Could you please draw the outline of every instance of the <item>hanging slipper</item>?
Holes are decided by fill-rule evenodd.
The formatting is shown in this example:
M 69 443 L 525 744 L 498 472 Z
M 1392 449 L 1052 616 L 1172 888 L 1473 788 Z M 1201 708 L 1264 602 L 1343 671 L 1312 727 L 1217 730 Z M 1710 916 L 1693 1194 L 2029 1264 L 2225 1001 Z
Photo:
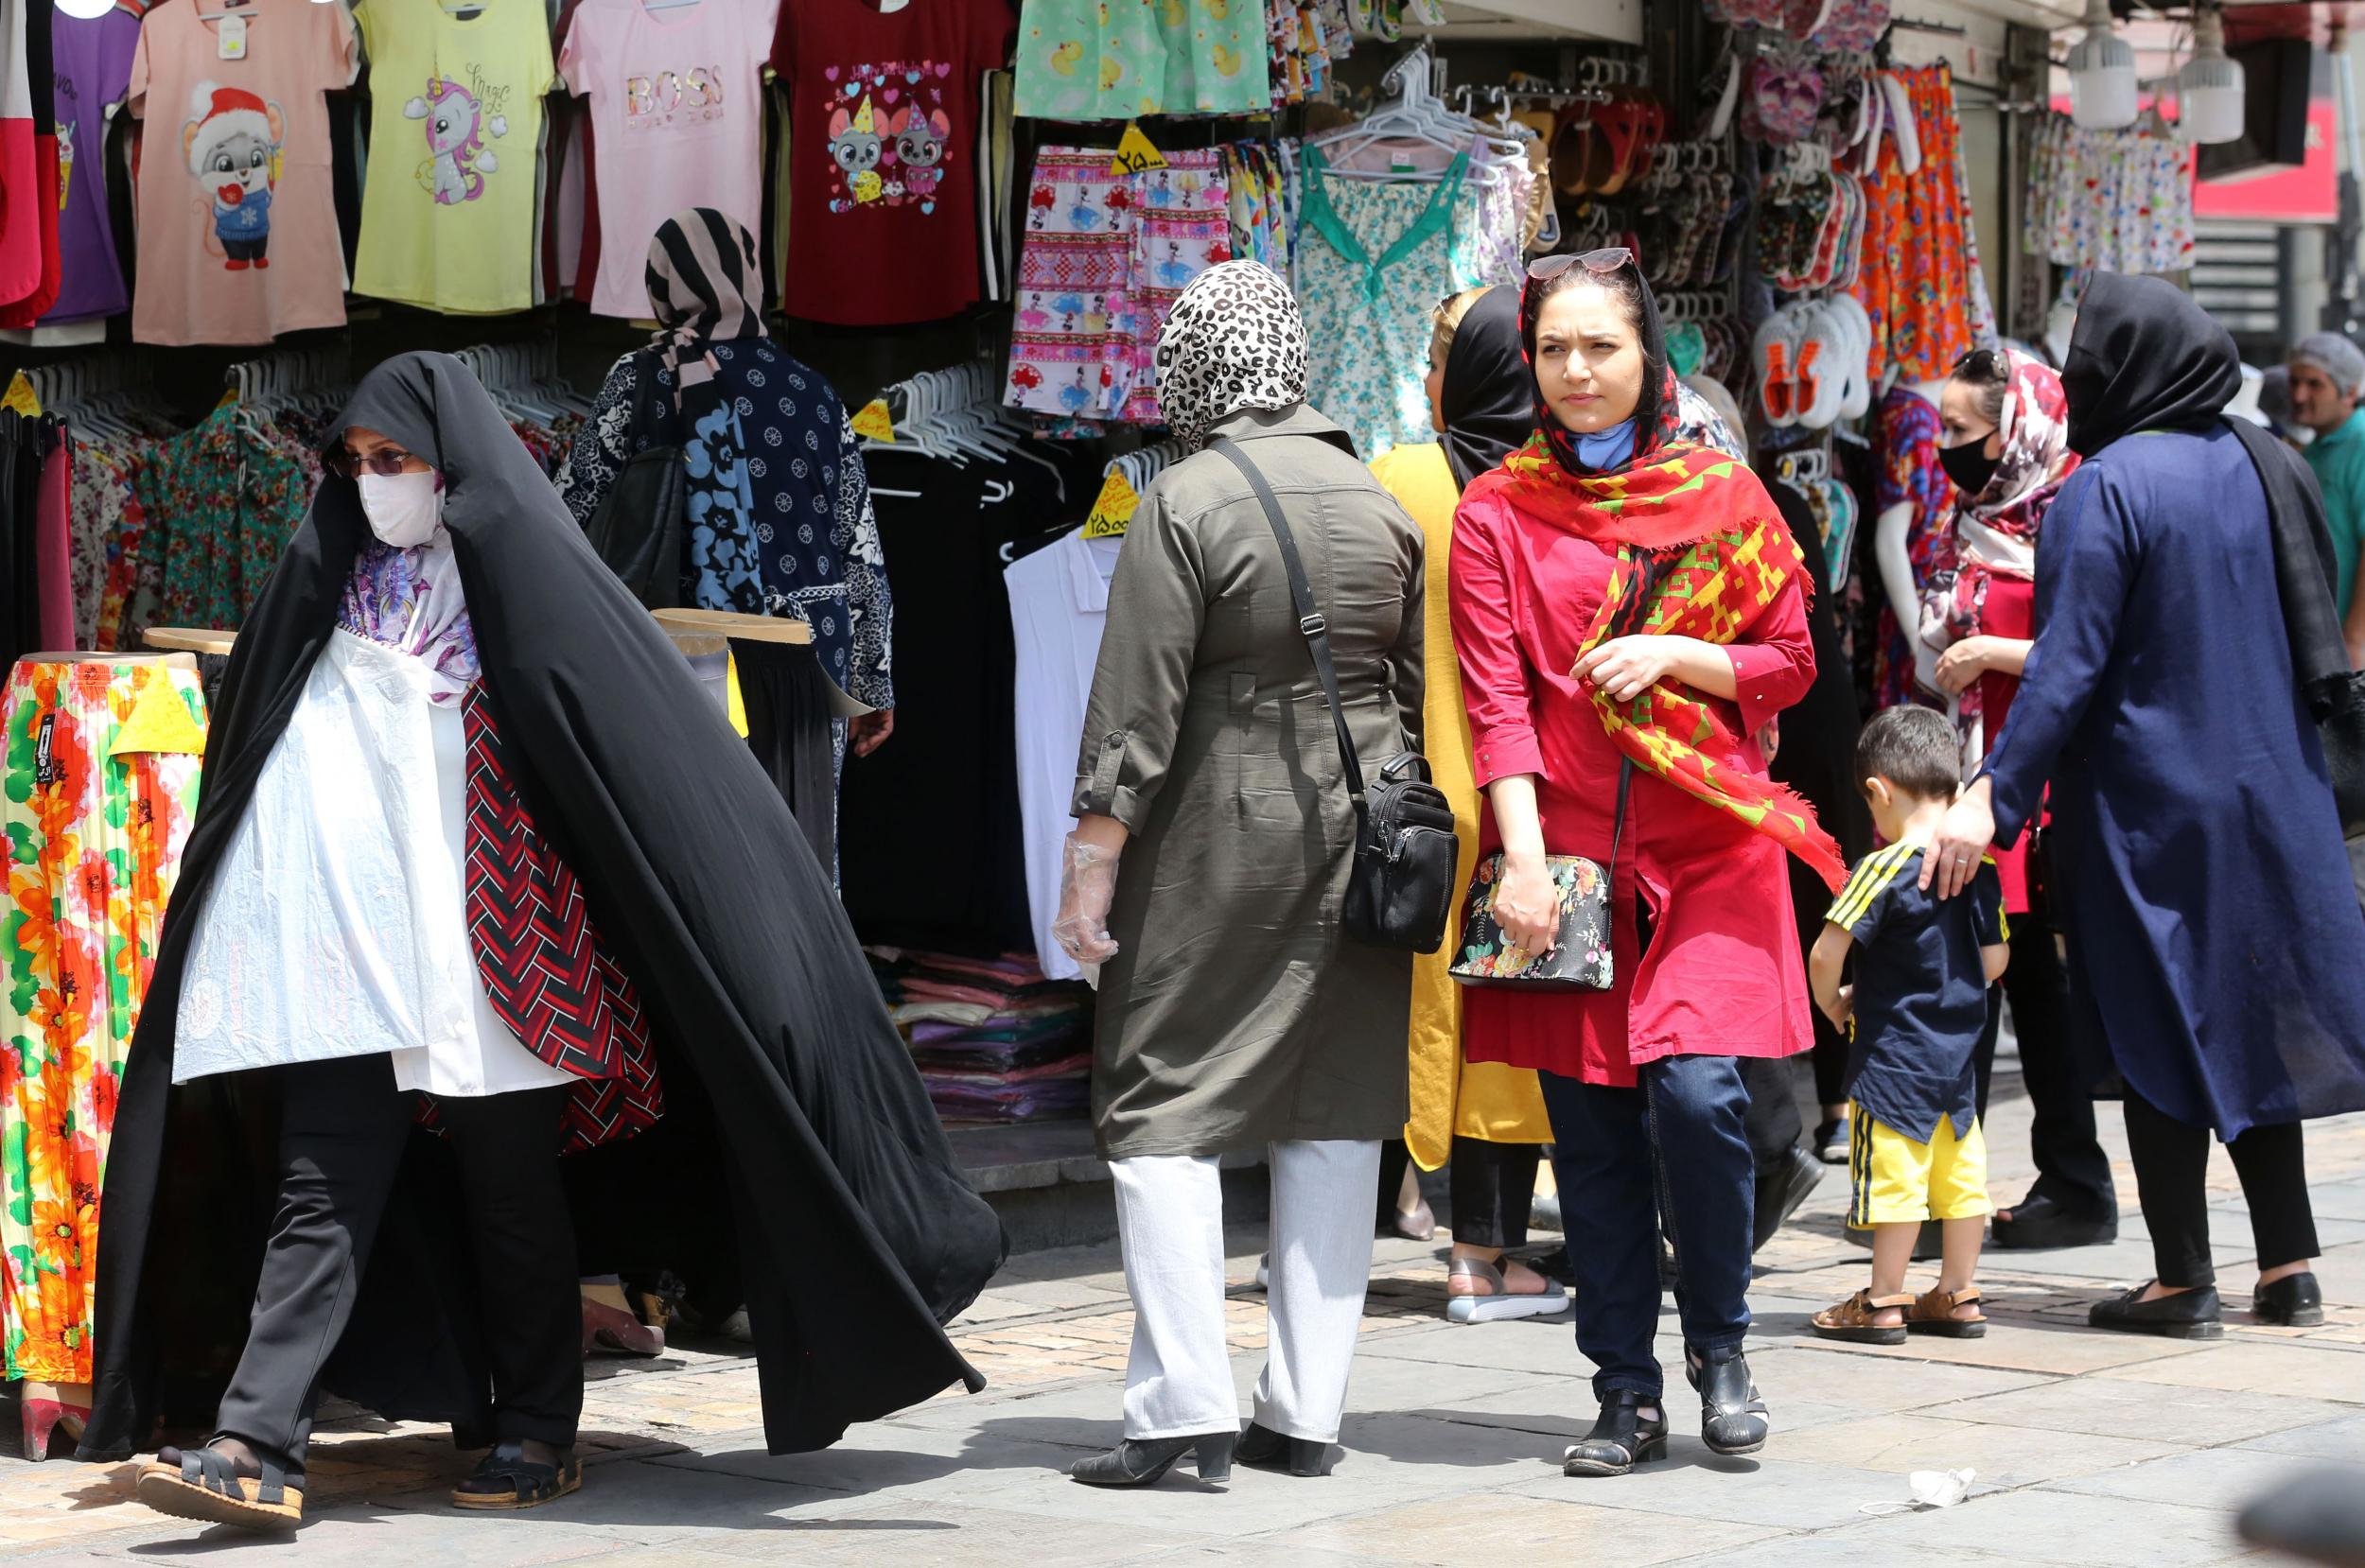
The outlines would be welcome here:
M 159 1450 L 155 1460 L 141 1468 L 134 1486 L 138 1500 L 154 1510 L 178 1518 L 255 1531 L 291 1531 L 302 1522 L 303 1491 L 300 1484 L 290 1484 L 282 1468 L 268 1461 L 260 1462 L 258 1475 L 241 1475 L 229 1455 L 209 1446 L 185 1452 L 169 1446 Z

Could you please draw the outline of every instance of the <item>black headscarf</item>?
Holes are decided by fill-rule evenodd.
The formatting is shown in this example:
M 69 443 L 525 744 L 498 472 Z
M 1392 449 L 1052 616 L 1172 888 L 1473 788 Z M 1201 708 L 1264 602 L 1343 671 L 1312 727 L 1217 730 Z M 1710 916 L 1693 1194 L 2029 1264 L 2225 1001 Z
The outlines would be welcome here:
M 2241 389 L 2240 357 L 2229 334 L 2183 291 L 2162 278 L 2098 273 L 2090 280 L 2080 303 L 2061 376 L 2068 404 L 2069 446 L 2081 457 L 2090 457 L 2118 439 L 2141 430 L 2207 430 Z
M 2337 607 L 2334 553 L 2321 491 L 2310 469 L 2286 444 L 2246 419 L 2222 412 L 2242 388 L 2239 355 L 2229 334 L 2184 292 L 2164 279 L 2099 273 L 2090 283 L 2080 305 L 2062 375 L 2069 409 L 2070 445 L 2085 457 L 2139 429 L 2207 431 L 2223 423 L 2245 447 L 2265 491 L 2276 581 L 2296 688 L 2319 726 L 2344 828 L 2365 831 L 2365 691 L 2351 670 Z
M 655 622 L 595 556 L 543 474 L 465 368 L 447 355 L 411 353 L 373 371 L 332 429 L 377 429 L 436 466 L 492 713 L 518 788 L 541 831 L 578 877 L 600 933 L 642 997 L 667 1094 L 667 1119 L 638 1138 L 567 1161 L 623 1161 L 618 1190 L 674 1187 L 669 1164 L 688 1160 L 708 1185 L 672 1211 L 657 1207 L 614 1245 L 635 1250 L 631 1266 L 666 1266 L 685 1233 L 721 1225 L 735 1243 L 758 1353 L 768 1445 L 777 1453 L 827 1446 L 849 1425 L 925 1400 L 955 1382 L 983 1386 L 937 1326 L 973 1300 L 1005 1251 L 998 1220 L 962 1176 L 832 891 L 780 795 Z M 272 1197 L 272 1072 L 171 1082 L 183 973 L 224 852 L 332 631 L 340 593 L 367 531 L 353 481 L 326 478 L 238 637 L 208 733 L 206 779 L 120 1094 L 99 1246 L 96 1401 L 84 1452 L 106 1456 L 146 1444 L 155 1415 L 209 1423 L 226 1359 L 243 1338 Z M 413 1148 L 327 1385 L 392 1417 L 464 1421 L 482 1413 L 485 1387 L 471 1294 L 447 1282 L 469 1273 L 456 1194 L 417 1202 L 432 1148 Z
M 1491 287 L 1470 305 L 1458 325 L 1446 357 L 1441 400 L 1446 456 L 1459 488 L 1465 488 L 1476 476 L 1496 467 L 1509 452 L 1524 444 L 1535 430 L 1535 384 L 1522 350 L 1517 292 L 1505 287 Z

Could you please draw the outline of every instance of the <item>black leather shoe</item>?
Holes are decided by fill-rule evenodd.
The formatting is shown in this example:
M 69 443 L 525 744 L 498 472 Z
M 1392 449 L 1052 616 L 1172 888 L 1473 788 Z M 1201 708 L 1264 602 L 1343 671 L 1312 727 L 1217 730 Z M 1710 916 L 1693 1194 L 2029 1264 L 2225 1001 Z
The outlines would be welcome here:
M 2032 1193 L 2024 1202 L 1995 1214 L 1990 1228 L 1992 1245 L 2006 1249 L 2051 1249 L 2111 1244 L 2118 1238 L 2117 1217 L 2097 1219 L 2075 1213 L 2050 1195 Z
M 2125 1292 L 2121 1297 L 2095 1303 L 2090 1310 L 2090 1326 L 2120 1332 L 2151 1333 L 2171 1337 L 2193 1339 L 2216 1339 L 2223 1335 L 2219 1298 L 2214 1286 L 2188 1290 L 2146 1302 L 2138 1299 L 2151 1282 L 2147 1281 Z
M 1824 1165 L 1802 1146 L 1793 1145 L 1772 1170 L 1758 1175 L 1755 1193 L 1753 1250 L 1761 1249 L 1814 1190 L 1824 1176 Z
M 1564 1473 L 1573 1477 L 1606 1477 L 1625 1474 L 1638 1464 L 1665 1456 L 1669 1428 L 1662 1401 L 1621 1389 L 1603 1403 L 1595 1424 L 1584 1437 L 1564 1452 Z M 1658 1405 L 1657 1414 L 1647 1421 L 1639 1417 L 1640 1408 Z
M 1725 1455 L 1743 1455 L 1759 1452 L 1765 1444 L 1769 1425 L 1765 1404 L 1754 1385 L 1743 1353 L 1738 1346 L 1708 1358 L 1688 1345 L 1686 1349 L 1686 1377 L 1702 1397 L 1702 1440 L 1712 1452 Z
M 2297 1327 L 2321 1325 L 2324 1320 L 2321 1289 L 2313 1272 L 2302 1272 L 2274 1281 L 2258 1289 L 2253 1298 L 2253 1315 L 2262 1323 Z
M 1197 1472 L 1200 1482 L 1215 1483 L 1228 1480 L 1238 1435 L 1227 1429 L 1218 1433 L 1145 1440 L 1126 1439 L 1111 1452 L 1077 1461 L 1070 1469 L 1071 1477 L 1083 1484 L 1112 1488 L 1154 1485 L 1185 1453 L 1197 1452 Z
M 1235 1454 L 1240 1463 L 1257 1469 L 1287 1472 L 1296 1477 L 1328 1476 L 1333 1465 L 1330 1443 L 1287 1437 L 1252 1420 L 1239 1433 Z

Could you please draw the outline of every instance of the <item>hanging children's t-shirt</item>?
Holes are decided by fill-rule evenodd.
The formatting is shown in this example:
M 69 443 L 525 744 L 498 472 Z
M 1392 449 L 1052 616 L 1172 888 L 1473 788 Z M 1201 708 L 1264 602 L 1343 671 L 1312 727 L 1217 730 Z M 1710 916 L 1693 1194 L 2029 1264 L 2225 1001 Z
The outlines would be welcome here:
M 589 97 L 597 152 L 592 164 L 601 230 L 599 269 L 590 305 L 596 314 L 637 320 L 650 317 L 644 274 L 648 249 L 659 226 L 689 207 L 713 207 L 753 231 L 762 221 L 762 68 L 774 26 L 776 0 L 675 0 L 652 11 L 639 0 L 583 0 L 567 33 L 558 63 L 571 93 Z
M 539 0 L 500 0 L 455 13 L 441 0 L 360 0 L 355 10 L 371 61 L 372 136 L 355 291 L 454 313 L 522 310 L 534 305 L 537 160 L 543 96 L 554 80 L 548 19 Z
M 791 199 L 781 306 L 791 316 L 843 325 L 886 325 L 939 319 L 964 310 L 981 296 L 975 241 L 980 89 L 985 73 L 1005 64 L 1014 23 L 1006 0 L 905 0 L 891 10 L 894 0 L 797 0 L 782 9 L 772 63 L 790 88 Z
M 60 8 L 53 16 L 54 90 L 60 196 L 60 243 L 62 266 L 60 293 L 42 322 L 47 325 L 112 316 L 129 307 L 129 294 L 115 245 L 109 207 L 107 148 L 109 117 L 125 99 L 141 28 L 140 17 L 120 8 L 95 18 L 79 18 Z
M 344 324 L 344 265 L 334 204 L 330 135 L 324 94 L 352 85 L 356 76 L 357 34 L 342 7 L 307 0 L 166 0 L 145 15 L 128 89 L 131 111 L 146 122 L 137 210 L 140 253 L 133 301 L 133 338 L 150 343 L 260 344 L 282 333 Z

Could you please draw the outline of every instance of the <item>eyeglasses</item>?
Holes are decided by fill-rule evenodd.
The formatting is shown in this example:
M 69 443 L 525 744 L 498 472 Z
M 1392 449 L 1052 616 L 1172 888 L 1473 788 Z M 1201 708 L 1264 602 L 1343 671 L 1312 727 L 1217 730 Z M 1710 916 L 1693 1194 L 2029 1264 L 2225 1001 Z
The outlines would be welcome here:
M 364 471 L 382 477 L 394 477 L 405 472 L 405 465 L 413 460 L 412 455 L 398 448 L 381 448 L 364 457 L 341 445 L 330 449 L 325 456 L 326 466 L 341 478 L 355 479 Z
M 1563 253 L 1543 256 L 1529 264 L 1526 273 L 1529 279 L 1541 283 L 1559 277 L 1572 267 L 1581 265 L 1588 271 L 1598 275 L 1611 274 L 1635 262 L 1635 253 L 1628 247 L 1609 247 L 1584 253 Z

